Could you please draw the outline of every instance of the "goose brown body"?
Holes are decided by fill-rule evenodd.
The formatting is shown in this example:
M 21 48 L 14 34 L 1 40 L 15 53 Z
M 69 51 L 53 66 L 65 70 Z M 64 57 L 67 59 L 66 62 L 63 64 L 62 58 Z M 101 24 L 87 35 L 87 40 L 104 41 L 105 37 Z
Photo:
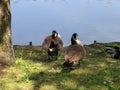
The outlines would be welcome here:
M 83 46 L 79 45 L 71 45 L 69 46 L 68 46 L 67 50 L 66 48 L 64 59 L 65 57 L 65 61 L 69 60 L 69 62 L 71 62 L 78 61 L 83 59 L 85 55 L 85 48 L 84 50 Z
M 52 38 L 52 35 L 50 35 L 45 38 L 43 43 L 42 46 L 45 50 L 48 50 L 52 41 L 54 42 L 54 44 L 58 45 L 59 48 L 62 48 L 63 47 L 63 43 L 60 37 L 56 36 L 58 37 Z
M 47 52 L 48 54 L 48 56 L 56 56 L 57 58 L 58 52 L 63 46 L 63 43 L 59 34 L 55 31 L 54 32 L 53 30 L 52 35 L 49 35 L 45 38 L 43 43 L 42 46 Z
M 79 62 L 78 63 L 85 57 L 86 53 L 85 49 L 82 43 L 78 40 L 76 36 L 78 34 L 74 33 L 71 38 L 71 45 L 69 45 L 65 51 L 65 53 L 64 57 L 65 61 L 63 65 L 68 67 L 72 66 L 75 62 Z M 75 35 L 75 39 L 74 37 Z

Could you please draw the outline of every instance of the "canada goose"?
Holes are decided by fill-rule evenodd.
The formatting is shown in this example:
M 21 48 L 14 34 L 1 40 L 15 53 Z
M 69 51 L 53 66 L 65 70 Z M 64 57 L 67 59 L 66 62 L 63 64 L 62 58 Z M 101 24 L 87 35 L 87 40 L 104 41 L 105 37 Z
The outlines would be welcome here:
M 55 56 L 57 60 L 58 51 L 63 47 L 63 43 L 61 39 L 60 34 L 58 34 L 54 29 L 52 32 L 52 35 L 48 35 L 44 40 L 42 46 L 47 52 L 48 53 L 48 57 L 50 60 L 50 57 L 54 57 Z
M 65 63 L 64 61 L 63 66 L 67 67 L 71 67 L 70 68 L 76 63 L 78 64 L 76 65 L 80 65 L 80 62 L 84 57 L 86 53 L 85 49 L 82 43 L 80 43 L 82 42 L 77 39 L 78 34 L 77 33 L 73 33 L 73 34 L 71 38 L 71 45 L 69 45 L 65 51 L 65 56 L 64 54 Z

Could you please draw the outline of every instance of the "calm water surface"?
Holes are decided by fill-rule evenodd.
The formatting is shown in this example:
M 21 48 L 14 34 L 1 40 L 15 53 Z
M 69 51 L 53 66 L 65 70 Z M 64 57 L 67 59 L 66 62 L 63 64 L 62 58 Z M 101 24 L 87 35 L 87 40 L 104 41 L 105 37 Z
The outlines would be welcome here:
M 31 40 L 33 43 L 33 45 L 41 45 L 42 42 L 46 35 L 51 34 L 51 30 L 56 30 L 60 33 L 64 43 L 66 45 L 70 44 L 70 38 L 72 33 L 77 32 L 79 35 L 79 39 L 85 44 L 89 44 L 93 43 L 94 40 L 97 40 L 99 42 L 103 42 L 120 41 L 120 0 L 11 0 L 12 21 L 12 28 L 13 44 L 23 45 L 27 45 Z

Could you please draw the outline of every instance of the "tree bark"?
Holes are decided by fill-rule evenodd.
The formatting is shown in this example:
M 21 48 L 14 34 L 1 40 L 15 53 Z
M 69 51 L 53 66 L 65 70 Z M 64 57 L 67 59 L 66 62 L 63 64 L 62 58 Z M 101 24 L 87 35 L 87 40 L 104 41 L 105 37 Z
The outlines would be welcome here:
M 12 43 L 11 30 L 11 15 L 10 4 L 10 0 L 0 0 L 0 64 L 12 65 L 10 64 L 14 63 L 14 52 Z

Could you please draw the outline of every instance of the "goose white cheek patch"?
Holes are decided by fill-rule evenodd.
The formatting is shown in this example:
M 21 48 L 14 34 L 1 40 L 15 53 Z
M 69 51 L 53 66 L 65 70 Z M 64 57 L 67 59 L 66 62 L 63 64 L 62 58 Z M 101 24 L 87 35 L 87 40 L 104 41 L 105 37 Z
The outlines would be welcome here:
M 55 32 L 55 37 L 57 37 L 57 34 Z
M 61 38 L 60 34 L 58 34 L 58 37 Z
M 77 39 L 76 41 L 77 43 L 78 44 L 83 46 L 82 42 Z

